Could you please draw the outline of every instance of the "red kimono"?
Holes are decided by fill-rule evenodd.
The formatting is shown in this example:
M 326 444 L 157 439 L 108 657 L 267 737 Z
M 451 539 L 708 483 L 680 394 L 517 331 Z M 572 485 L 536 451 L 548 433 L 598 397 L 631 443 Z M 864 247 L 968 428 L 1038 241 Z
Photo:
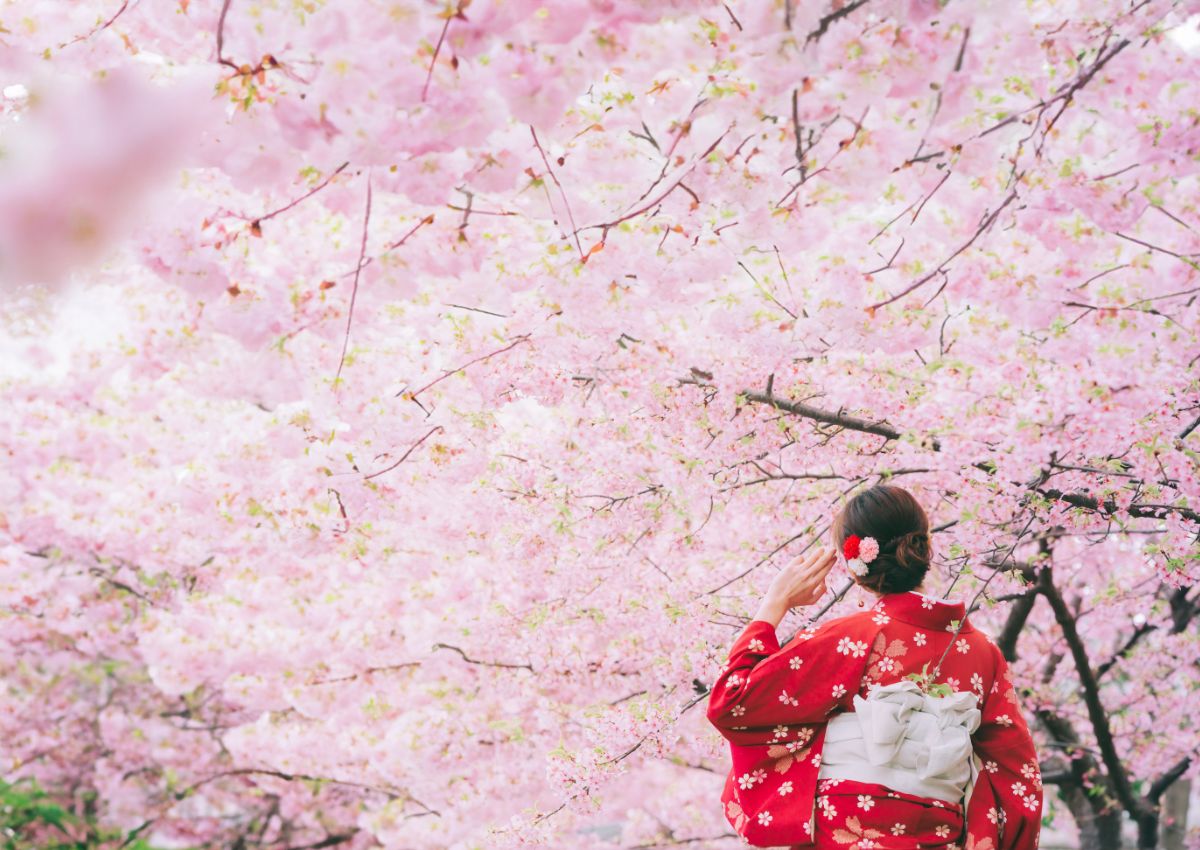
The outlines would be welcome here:
M 727 665 L 711 690 L 706 717 L 730 743 L 732 766 L 721 797 L 726 818 L 748 844 L 759 847 L 836 848 L 840 850 L 881 850 L 943 846 L 948 850 L 1034 850 L 1038 847 L 1043 797 L 1038 760 L 1005 659 L 992 641 L 969 622 L 962 602 L 943 602 L 913 591 L 883 595 L 871 609 L 827 621 L 803 631 L 781 650 L 772 624 L 752 620 L 734 642 Z M 935 665 L 953 638 L 936 680 L 977 695 L 981 724 L 971 737 L 979 772 L 966 807 L 934 798 L 898 792 L 880 784 L 818 777 L 826 721 L 834 712 L 854 710 L 854 695 L 866 696 L 872 684 L 886 685 Z M 957 636 L 952 634 L 959 621 L 965 620 Z

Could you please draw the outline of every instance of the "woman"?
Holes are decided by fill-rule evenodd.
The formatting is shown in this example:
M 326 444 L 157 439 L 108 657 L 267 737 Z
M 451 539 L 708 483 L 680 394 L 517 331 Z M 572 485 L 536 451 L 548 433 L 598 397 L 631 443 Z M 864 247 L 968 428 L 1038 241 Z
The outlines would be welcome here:
M 992 641 L 971 625 L 963 602 L 938 600 L 922 593 L 930 558 L 929 522 L 919 503 L 903 488 L 879 485 L 852 497 L 833 523 L 835 547 L 784 568 L 774 579 L 756 614 L 734 642 L 728 663 L 710 692 L 707 717 L 730 742 L 733 765 L 722 796 L 726 817 L 749 845 L 784 846 L 846 850 L 928 848 L 951 850 L 1033 850 L 1038 847 L 1043 797 L 1038 760 L 1005 659 Z M 880 596 L 874 607 L 803 630 L 785 647 L 780 649 L 774 629 L 789 608 L 813 604 L 825 593 L 825 577 L 837 561 L 839 551 L 858 584 Z

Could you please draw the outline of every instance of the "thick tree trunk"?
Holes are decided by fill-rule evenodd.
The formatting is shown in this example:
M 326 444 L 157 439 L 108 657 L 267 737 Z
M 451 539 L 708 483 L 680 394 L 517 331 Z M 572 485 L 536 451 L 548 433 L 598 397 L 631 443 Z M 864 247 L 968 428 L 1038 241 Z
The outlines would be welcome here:
M 1163 796 L 1163 814 L 1161 830 L 1161 845 L 1164 850 L 1183 850 L 1192 784 L 1190 779 L 1183 778 L 1174 782 Z
M 1093 802 L 1082 789 L 1072 784 L 1064 784 L 1060 789 L 1060 794 L 1071 813 L 1079 831 L 1079 847 L 1091 850 L 1122 850 L 1121 836 L 1122 813 L 1114 810 L 1104 814 L 1098 814 L 1093 806 Z

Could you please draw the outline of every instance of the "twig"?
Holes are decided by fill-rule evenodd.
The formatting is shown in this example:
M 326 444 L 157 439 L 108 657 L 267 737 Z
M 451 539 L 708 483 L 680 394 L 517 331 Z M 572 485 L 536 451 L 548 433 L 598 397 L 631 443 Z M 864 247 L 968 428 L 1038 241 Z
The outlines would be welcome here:
M 421 98 L 422 103 L 426 101 L 428 92 L 435 66 L 451 22 L 455 18 L 460 18 L 464 19 L 462 4 L 460 1 L 455 11 L 451 13 L 447 10 L 444 24 L 435 47 L 422 91 Z
M 842 18 L 846 17 L 870 0 L 852 0 L 852 1 L 821 18 L 816 29 L 808 33 L 805 40 L 805 47 L 810 42 L 818 40 L 827 32 L 831 24 Z
M 468 663 L 486 666 L 517 669 L 526 669 L 533 673 L 533 668 L 531 664 L 527 663 L 514 663 L 485 661 L 471 658 L 460 648 L 456 646 L 438 642 L 433 645 L 433 649 L 445 648 L 455 651 Z
M 402 390 L 396 393 L 394 397 L 399 397 L 407 393 L 408 397 L 413 400 L 426 390 L 448 377 L 464 370 L 475 363 L 485 360 L 504 352 L 529 339 L 531 335 L 527 333 L 520 335 L 511 343 L 505 347 L 473 359 L 455 369 L 446 372 L 442 375 L 426 384 L 419 389 L 410 393 L 406 390 Z
M 367 246 L 372 200 L 372 192 L 371 175 L 368 171 L 366 199 L 359 256 L 355 271 L 350 303 L 347 315 L 347 322 L 341 355 L 335 379 L 335 383 L 339 380 L 346 356 L 359 281 L 364 262 Z
M 99 32 L 111 27 L 116 20 L 126 11 L 130 4 L 130 0 L 124 0 L 119 8 L 110 18 L 94 27 L 89 31 L 59 45 L 59 50 L 79 42 L 87 40 Z
M 369 480 L 392 470 L 396 468 L 406 460 L 414 450 L 434 433 L 440 430 L 444 430 L 443 426 L 436 425 L 409 447 L 401 457 L 393 464 L 379 471 L 364 476 L 364 480 Z
M 323 189 L 339 174 L 348 167 L 350 161 L 345 161 L 324 180 L 310 191 L 282 207 L 251 220 L 251 228 L 256 231 L 255 235 L 261 235 L 261 223 L 293 208 L 305 200 Z M 241 217 L 249 219 L 246 215 Z
M 568 220 L 572 229 L 572 236 L 575 240 L 582 263 L 587 261 L 578 236 L 579 229 L 576 225 L 566 193 L 561 183 L 553 171 L 545 152 L 537 136 L 536 129 L 530 124 L 530 129 L 534 144 L 540 155 L 551 179 L 558 189 L 566 209 Z

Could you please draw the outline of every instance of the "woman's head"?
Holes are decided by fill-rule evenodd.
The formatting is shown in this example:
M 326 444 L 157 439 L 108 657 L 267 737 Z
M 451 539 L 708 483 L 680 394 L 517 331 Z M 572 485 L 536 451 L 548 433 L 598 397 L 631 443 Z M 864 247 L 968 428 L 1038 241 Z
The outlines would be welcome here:
M 930 565 L 931 553 L 928 519 L 922 507 L 908 491 L 896 486 L 878 485 L 857 494 L 847 502 L 833 523 L 833 540 L 838 552 L 842 552 L 844 541 L 851 535 L 874 538 L 879 543 L 879 553 L 868 565 L 867 574 L 854 578 L 858 584 L 878 594 L 903 592 L 915 589 L 920 585 Z

